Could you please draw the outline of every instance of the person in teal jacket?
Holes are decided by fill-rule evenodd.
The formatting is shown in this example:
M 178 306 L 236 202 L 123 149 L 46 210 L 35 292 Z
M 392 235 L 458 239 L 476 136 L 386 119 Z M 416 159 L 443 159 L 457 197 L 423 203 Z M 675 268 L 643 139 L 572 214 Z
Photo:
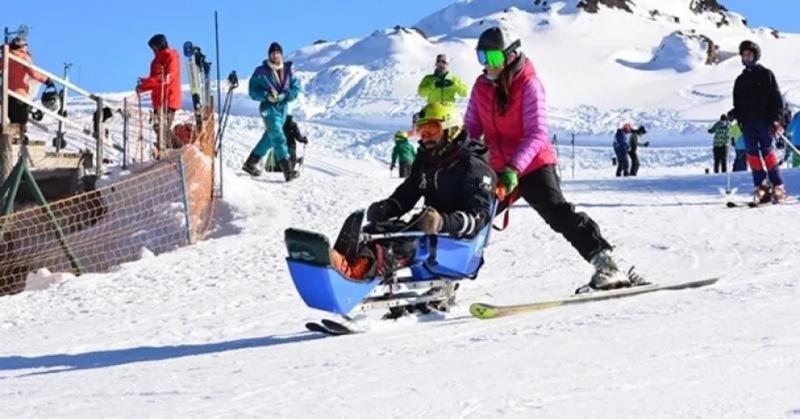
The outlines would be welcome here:
M 427 103 L 438 102 L 445 104 L 454 104 L 457 95 L 465 98 L 468 93 L 468 87 L 459 77 L 449 72 L 449 62 L 446 54 L 438 54 L 436 61 L 436 67 L 434 73 L 425 76 L 420 83 L 418 87 L 418 95 L 427 100 Z
M 797 112 L 792 119 L 787 128 L 786 132 L 791 142 L 796 148 L 800 149 L 800 112 Z M 800 157 L 791 147 L 787 147 L 787 154 L 786 158 L 787 164 L 791 167 L 796 168 L 800 167 Z
M 288 103 L 296 99 L 300 91 L 300 82 L 292 73 L 292 62 L 283 62 L 283 51 L 280 43 L 274 42 L 270 46 L 268 52 L 268 59 L 256 68 L 249 82 L 249 95 L 251 99 L 259 102 L 259 110 L 265 124 L 265 131 L 262 137 L 250 154 L 243 166 L 243 170 L 253 176 L 259 176 L 261 171 L 258 167 L 260 161 L 271 147 L 278 165 L 283 172 L 287 182 L 297 177 L 298 173 L 291 167 L 287 140 L 282 129 L 288 113 Z
M 408 135 L 405 131 L 397 131 L 394 138 L 395 140 L 395 145 L 393 149 L 390 171 L 394 169 L 396 163 L 399 159 L 399 178 L 406 178 L 410 173 L 412 164 L 416 156 L 416 153 L 413 145 L 409 142 Z
M 741 129 L 737 121 L 736 123 L 732 124 L 730 131 L 731 139 L 735 152 L 735 157 L 733 165 L 733 170 L 734 172 L 747 170 L 746 157 L 746 147 Z

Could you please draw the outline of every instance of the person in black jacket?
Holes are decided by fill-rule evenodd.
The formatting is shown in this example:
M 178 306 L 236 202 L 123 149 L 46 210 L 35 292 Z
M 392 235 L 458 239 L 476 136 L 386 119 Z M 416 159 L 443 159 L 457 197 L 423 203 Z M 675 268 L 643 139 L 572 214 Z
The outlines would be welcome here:
M 308 144 L 308 140 L 306 136 L 301 135 L 299 128 L 292 115 L 288 115 L 283 126 L 283 131 L 287 141 L 287 145 L 290 156 L 291 170 L 295 170 L 295 167 L 299 164 L 303 164 L 302 157 L 298 160 L 296 149 L 297 148 L 296 143 Z
M 421 138 L 417 157 L 412 165 L 410 174 L 388 198 L 371 204 L 368 208 L 366 216 L 370 224 L 364 230 L 371 232 L 418 230 L 430 235 L 445 233 L 458 238 L 473 238 L 489 223 L 496 192 L 497 177 L 486 161 L 486 148 L 480 143 L 469 138 L 461 126 L 461 118 L 456 108 L 434 102 L 427 105 L 420 113 L 416 123 L 416 129 Z M 354 279 L 368 278 L 377 275 L 385 275 L 408 263 L 415 252 L 415 239 L 383 239 L 361 245 L 355 258 L 332 251 L 331 260 L 334 267 L 347 276 Z M 424 199 L 425 208 L 408 222 L 393 220 L 411 211 L 420 198 Z M 393 255 L 392 261 L 385 255 Z
M 777 202 L 783 202 L 786 194 L 783 180 L 779 166 L 779 159 L 773 145 L 774 139 L 782 133 L 781 119 L 784 107 L 783 100 L 776 78 L 772 72 L 758 63 L 761 56 L 760 46 L 751 41 L 745 41 L 740 44 L 739 51 L 745 68 L 735 81 L 733 96 L 734 107 L 728 114 L 729 119 L 737 120 L 744 136 L 748 163 L 751 169 L 755 188 L 754 199 L 755 204 L 767 202 L 772 198 Z M 768 177 L 773 189 L 763 183 Z

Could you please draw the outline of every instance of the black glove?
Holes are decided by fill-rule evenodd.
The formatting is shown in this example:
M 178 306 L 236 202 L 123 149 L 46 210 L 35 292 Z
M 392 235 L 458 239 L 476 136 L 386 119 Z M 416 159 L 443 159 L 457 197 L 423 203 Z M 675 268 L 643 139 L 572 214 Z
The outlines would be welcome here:
M 650 145 L 649 141 L 645 142 L 643 145 L 644 147 L 648 147 Z
M 52 79 L 48 78 L 44 83 L 47 88 L 55 88 L 55 83 Z
M 398 209 L 396 204 L 390 200 L 383 200 L 371 204 L 367 210 L 367 222 L 378 222 L 385 221 L 392 217 L 393 211 L 396 211 Z
M 303 144 L 307 144 L 308 142 L 308 140 L 306 136 L 302 136 L 304 137 L 297 138 L 297 142 L 299 142 Z

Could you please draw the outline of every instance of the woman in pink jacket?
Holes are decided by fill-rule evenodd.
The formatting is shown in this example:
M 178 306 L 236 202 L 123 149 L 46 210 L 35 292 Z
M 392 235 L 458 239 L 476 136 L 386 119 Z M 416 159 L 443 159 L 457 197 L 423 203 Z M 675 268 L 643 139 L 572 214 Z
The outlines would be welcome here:
M 597 289 L 610 289 L 629 286 L 642 280 L 634 272 L 626 274 L 620 270 L 611 255 L 612 246 L 602 237 L 599 227 L 586 213 L 576 212 L 573 205 L 565 200 L 560 188 L 555 168 L 557 160 L 547 135 L 545 95 L 543 87 L 537 77 L 531 61 L 518 51 L 519 40 L 509 45 L 500 28 L 494 27 L 482 32 L 477 47 L 478 58 L 485 71 L 475 80 L 465 117 L 465 125 L 470 138 L 479 139 L 482 135 L 490 154 L 490 163 L 507 195 L 500 209 L 511 205 L 515 199 L 522 197 L 534 208 L 553 230 L 563 235 L 581 255 L 586 260 L 593 264 L 596 270 L 588 286 Z

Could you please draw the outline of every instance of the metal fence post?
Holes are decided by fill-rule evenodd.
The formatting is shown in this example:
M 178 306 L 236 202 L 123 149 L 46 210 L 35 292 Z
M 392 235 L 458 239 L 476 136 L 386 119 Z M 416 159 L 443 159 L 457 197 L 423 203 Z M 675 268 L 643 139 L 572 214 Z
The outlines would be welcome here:
M 122 162 L 122 169 L 125 170 L 127 169 L 127 159 L 129 128 L 129 123 L 128 102 L 127 97 L 123 99 L 123 146 L 122 155 L 123 153 Z
M 575 167 L 576 163 L 575 150 L 575 135 L 573 132 L 571 136 L 572 157 L 572 178 L 574 181 L 575 177 Z
M 94 96 L 97 106 L 95 114 L 94 126 L 96 139 L 96 175 L 98 179 L 103 175 L 103 139 L 104 135 L 103 122 L 103 97 Z
M 182 155 L 180 155 L 177 160 L 181 184 L 181 189 L 183 196 L 183 200 L 185 217 L 187 244 L 192 244 L 192 239 L 191 220 L 190 211 L 189 200 L 187 192 L 186 183 L 185 169 Z

